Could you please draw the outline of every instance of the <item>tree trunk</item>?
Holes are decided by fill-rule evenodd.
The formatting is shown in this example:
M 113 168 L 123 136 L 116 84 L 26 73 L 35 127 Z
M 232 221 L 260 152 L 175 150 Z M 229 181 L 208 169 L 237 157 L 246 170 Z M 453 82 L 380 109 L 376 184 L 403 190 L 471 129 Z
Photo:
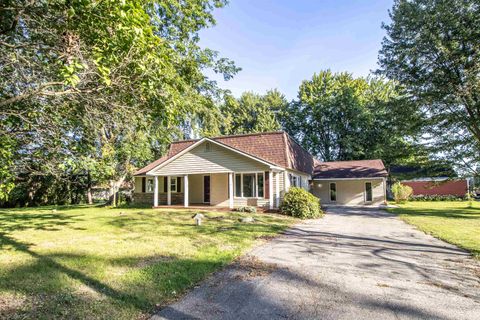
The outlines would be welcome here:
M 87 203 L 91 205 L 92 204 L 93 204 L 92 188 L 92 184 L 90 172 L 88 172 L 87 189 Z

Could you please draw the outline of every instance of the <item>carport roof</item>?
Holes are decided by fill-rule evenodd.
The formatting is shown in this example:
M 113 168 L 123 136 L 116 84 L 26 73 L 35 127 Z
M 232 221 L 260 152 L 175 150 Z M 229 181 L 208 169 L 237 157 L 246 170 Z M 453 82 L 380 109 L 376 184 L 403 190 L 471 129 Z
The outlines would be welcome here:
M 364 178 L 378 178 L 387 177 L 388 174 L 383 163 L 379 158 L 374 160 L 343 161 L 331 162 L 318 162 L 314 169 L 313 179 L 341 179 Z

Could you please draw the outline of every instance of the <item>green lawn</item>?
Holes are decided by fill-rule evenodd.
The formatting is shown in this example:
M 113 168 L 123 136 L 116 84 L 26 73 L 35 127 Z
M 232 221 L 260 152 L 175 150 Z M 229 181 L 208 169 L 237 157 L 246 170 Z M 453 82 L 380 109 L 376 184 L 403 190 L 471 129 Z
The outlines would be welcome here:
M 56 209 L 49 208 L 0 210 L 0 318 L 18 319 L 31 318 L 78 318 L 121 319 L 144 318 L 203 279 L 210 273 L 230 262 L 255 243 L 259 237 L 276 234 L 297 220 L 279 215 L 265 214 L 252 215 L 258 220 L 252 224 L 239 223 L 240 213 L 212 212 L 204 213 L 208 218 L 201 227 L 194 226 L 191 211 L 177 210 L 158 210 L 135 208 L 120 209 L 80 206 Z
M 400 208 L 393 209 L 389 209 L 389 211 L 399 215 L 400 218 L 406 222 L 416 226 L 421 230 L 436 237 L 456 245 L 469 251 L 478 259 L 480 259 L 480 202 L 473 202 L 470 207 L 469 202 L 416 202 L 412 201 L 405 204 L 400 205 Z

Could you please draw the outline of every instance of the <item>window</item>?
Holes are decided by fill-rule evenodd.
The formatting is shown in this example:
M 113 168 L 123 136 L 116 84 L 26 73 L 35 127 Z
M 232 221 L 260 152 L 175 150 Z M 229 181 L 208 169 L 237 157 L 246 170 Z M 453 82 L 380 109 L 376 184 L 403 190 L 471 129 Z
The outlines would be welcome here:
M 211 144 L 210 142 L 206 142 L 205 145 L 205 152 L 210 152 L 211 148 Z
M 150 192 L 154 192 L 154 186 L 153 179 L 148 179 L 147 182 L 147 189 L 146 187 L 147 192 L 152 193 Z
M 235 197 L 242 198 L 252 198 L 259 197 L 264 198 L 264 184 L 265 179 L 263 171 L 258 173 L 245 173 L 235 174 Z
M 289 173 L 290 185 L 294 187 L 298 187 L 299 186 L 298 177 L 294 175 L 290 174 Z
M 238 197 L 242 197 L 241 190 L 241 176 L 240 174 L 236 174 L 235 177 L 235 196 Z
M 372 183 L 370 182 L 366 182 L 365 185 L 365 201 L 367 202 L 371 202 L 373 197 L 372 190 Z
M 330 183 L 330 199 L 333 203 L 334 202 L 337 200 L 337 196 L 336 183 Z
M 243 174 L 243 181 L 242 185 L 243 191 L 243 197 L 254 197 L 255 195 L 255 174 Z
M 173 192 L 177 192 L 177 181 L 176 177 L 171 177 L 170 182 L 170 190 Z
M 257 196 L 263 198 L 264 196 L 264 177 L 263 173 L 259 173 L 258 175 L 257 173 L 257 186 L 258 184 L 257 191 Z

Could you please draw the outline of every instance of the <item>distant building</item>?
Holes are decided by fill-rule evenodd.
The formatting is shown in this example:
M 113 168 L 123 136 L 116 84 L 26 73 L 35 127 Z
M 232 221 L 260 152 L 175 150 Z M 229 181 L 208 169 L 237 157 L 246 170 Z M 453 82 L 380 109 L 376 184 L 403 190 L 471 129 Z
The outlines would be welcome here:
M 443 177 L 437 177 L 435 178 L 423 178 L 408 180 L 401 181 L 402 184 L 410 186 L 413 190 L 413 195 L 450 195 L 462 197 L 469 191 L 469 181 L 466 179 L 454 179 Z

